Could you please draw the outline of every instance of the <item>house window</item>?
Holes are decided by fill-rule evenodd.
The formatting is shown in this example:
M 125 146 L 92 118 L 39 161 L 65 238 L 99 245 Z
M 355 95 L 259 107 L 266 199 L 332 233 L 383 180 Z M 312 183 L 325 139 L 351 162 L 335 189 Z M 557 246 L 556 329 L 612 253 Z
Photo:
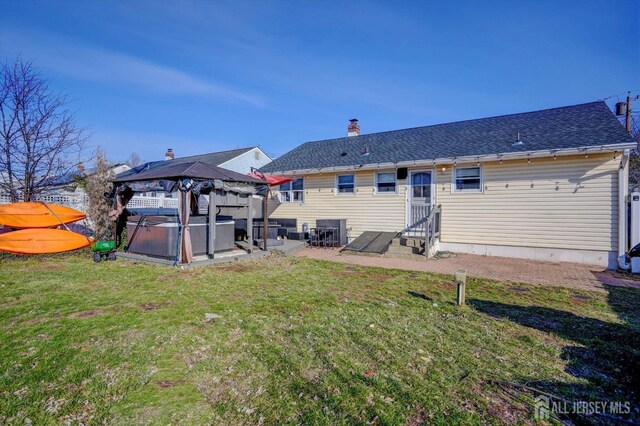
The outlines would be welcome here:
M 337 176 L 337 190 L 338 194 L 355 194 L 355 175 L 351 174 L 349 175 L 341 175 Z
M 376 189 L 378 193 L 396 193 L 396 172 L 384 172 L 382 173 L 377 173 L 376 178 L 377 176 L 376 183 Z
M 422 198 L 431 199 L 431 172 L 414 172 L 411 176 L 411 183 L 413 195 L 413 198 Z
M 474 191 L 478 192 L 482 190 L 481 181 L 481 172 L 480 167 L 471 167 L 467 168 L 455 168 L 455 192 Z
M 281 202 L 302 203 L 304 200 L 304 183 L 303 178 L 299 178 L 290 182 L 284 183 L 280 185 L 279 189 Z

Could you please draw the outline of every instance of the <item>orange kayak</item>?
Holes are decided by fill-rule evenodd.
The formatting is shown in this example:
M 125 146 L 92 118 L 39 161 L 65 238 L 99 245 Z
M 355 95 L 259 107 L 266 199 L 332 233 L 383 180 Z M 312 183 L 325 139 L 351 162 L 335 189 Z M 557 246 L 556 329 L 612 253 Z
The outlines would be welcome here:
M 26 229 L 0 234 L 0 251 L 21 254 L 38 254 L 55 253 L 75 250 L 89 246 L 94 240 L 88 237 L 67 230 L 55 229 Z
M 20 203 L 16 203 L 0 205 L 0 224 L 4 225 L 11 228 L 47 228 L 78 221 L 86 218 L 86 214 L 71 208 L 54 204 L 47 204 L 40 202 L 24 202 Z

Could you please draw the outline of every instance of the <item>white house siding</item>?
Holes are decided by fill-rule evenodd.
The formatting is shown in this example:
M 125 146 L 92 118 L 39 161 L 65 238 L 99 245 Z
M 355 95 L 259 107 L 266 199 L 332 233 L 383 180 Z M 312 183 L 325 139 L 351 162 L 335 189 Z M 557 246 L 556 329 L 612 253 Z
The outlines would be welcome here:
M 220 167 L 240 173 L 245 174 L 249 173 L 251 171 L 251 167 L 256 168 L 260 168 L 271 162 L 271 160 L 260 148 L 256 147 L 226 162 L 219 165 Z
M 620 153 L 615 160 L 612 153 L 594 155 L 552 158 L 512 161 L 502 163 L 496 162 L 483 164 L 484 189 L 483 193 L 456 193 L 451 191 L 451 165 L 444 174 L 439 167 L 437 177 L 437 202 L 443 206 L 441 242 L 450 248 L 484 254 L 511 255 L 519 257 L 532 257 L 543 260 L 561 260 L 584 261 L 588 263 L 608 264 L 617 247 L 617 173 L 620 162 Z M 586 257 L 570 252 L 576 250 L 592 252 Z M 498 249 L 499 246 L 525 248 L 520 250 Z M 526 248 L 538 248 L 547 250 L 527 251 Z
M 305 222 L 314 228 L 316 219 L 347 219 L 347 227 L 352 229 L 349 234 L 351 238 L 356 237 L 364 231 L 398 231 L 404 229 L 405 193 L 405 181 L 398 181 L 398 194 L 374 194 L 375 171 L 356 172 L 356 195 L 336 195 L 336 175 L 329 173 L 304 176 L 304 203 L 282 203 L 270 217 L 277 218 L 297 218 L 299 230 Z

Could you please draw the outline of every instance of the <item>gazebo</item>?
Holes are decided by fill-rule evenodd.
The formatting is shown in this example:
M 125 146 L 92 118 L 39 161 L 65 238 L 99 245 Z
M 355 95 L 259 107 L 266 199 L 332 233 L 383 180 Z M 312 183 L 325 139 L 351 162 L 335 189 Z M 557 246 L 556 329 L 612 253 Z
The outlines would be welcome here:
M 254 195 L 266 195 L 268 188 L 267 182 L 256 177 L 245 175 L 201 162 L 190 162 L 179 164 L 168 164 L 148 170 L 143 169 L 133 173 L 128 172 L 112 180 L 114 186 L 115 208 L 111 213 L 111 219 L 117 222 L 130 199 L 135 193 L 154 192 L 178 193 L 177 225 L 178 233 L 175 263 L 188 264 L 194 261 L 191 236 L 190 221 L 193 210 L 194 201 L 201 195 L 208 196 L 208 205 L 206 225 L 206 252 L 209 258 L 214 259 L 216 252 L 216 220 L 218 207 L 244 207 L 246 212 L 248 246 L 247 250 L 250 254 L 253 249 L 253 229 L 254 209 L 252 200 Z

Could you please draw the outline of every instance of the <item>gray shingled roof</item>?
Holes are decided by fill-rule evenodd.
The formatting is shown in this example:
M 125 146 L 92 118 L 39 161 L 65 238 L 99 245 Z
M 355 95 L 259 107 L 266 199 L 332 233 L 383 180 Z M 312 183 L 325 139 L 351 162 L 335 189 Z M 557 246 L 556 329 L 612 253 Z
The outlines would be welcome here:
M 500 154 L 561 149 L 629 143 L 634 143 L 603 100 L 579 105 L 494 117 L 348 137 L 305 143 L 260 169 L 264 172 L 277 172 L 372 164 Z M 512 146 L 518 132 L 524 144 L 520 146 Z M 370 153 L 366 156 L 362 154 L 365 149 Z
M 231 150 L 210 153 L 191 156 L 185 157 L 176 158 L 171 161 L 183 163 L 192 162 L 202 162 L 216 166 L 218 166 L 230 160 L 255 148 L 256 147 L 249 147 L 247 148 L 243 148 Z
M 255 148 L 254 147 L 236 149 L 184 157 L 176 158 L 172 160 L 164 160 L 145 163 L 129 170 L 121 173 L 117 177 L 118 179 L 132 176 L 144 171 L 153 170 L 160 167 L 167 166 L 169 162 L 173 165 L 180 164 L 198 162 L 202 162 L 214 166 L 218 166 Z
M 122 173 L 112 181 L 116 183 L 130 182 L 151 180 L 188 178 L 212 180 L 217 179 L 229 182 L 240 182 L 258 184 L 264 184 L 265 182 L 259 179 L 199 161 L 183 162 L 165 161 L 161 167 L 141 171 L 132 175 L 123 176 Z

